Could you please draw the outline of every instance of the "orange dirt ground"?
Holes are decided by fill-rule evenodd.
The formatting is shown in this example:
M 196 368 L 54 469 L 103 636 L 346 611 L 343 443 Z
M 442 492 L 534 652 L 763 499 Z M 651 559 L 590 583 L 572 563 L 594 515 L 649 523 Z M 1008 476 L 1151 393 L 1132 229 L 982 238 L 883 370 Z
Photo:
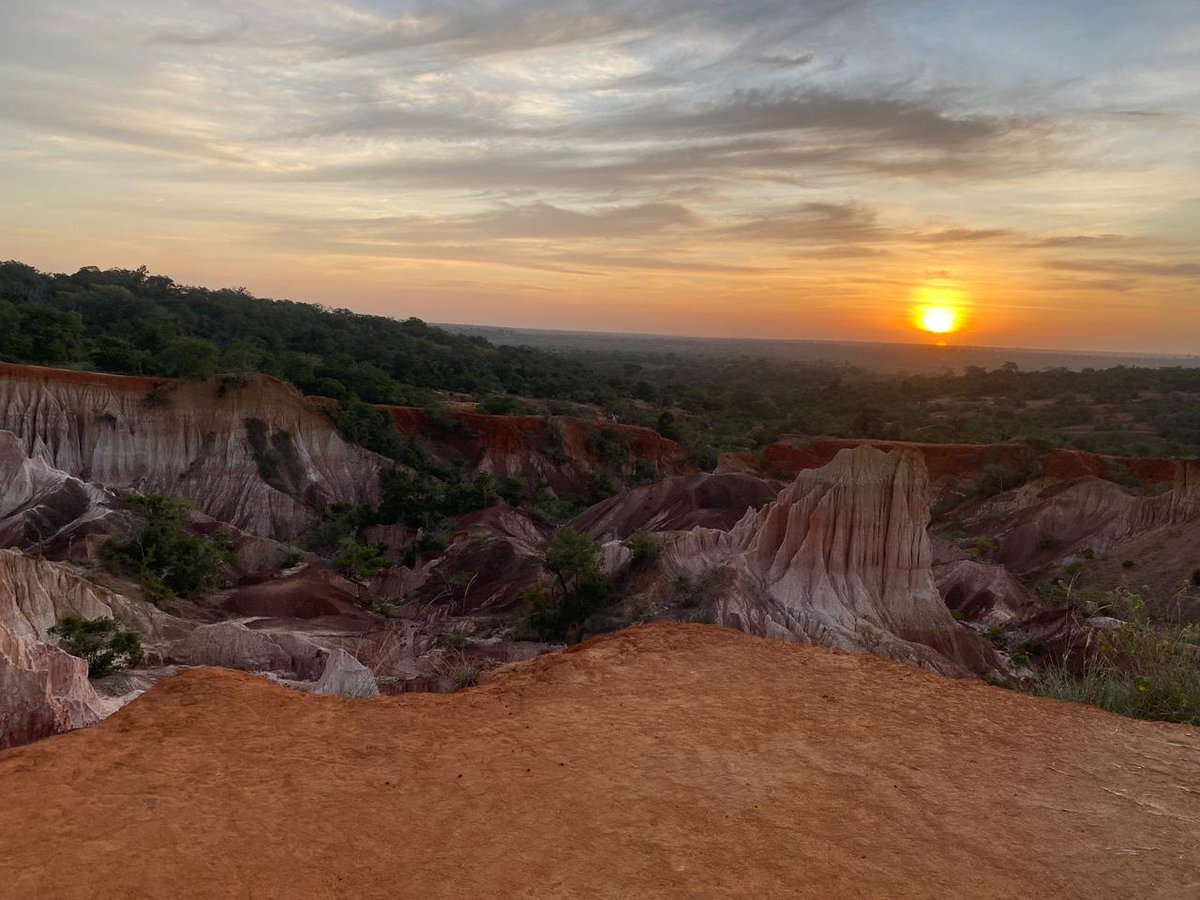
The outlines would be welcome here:
M 171 678 L 99 726 L 0 754 L 0 896 L 7 897 L 772 898 L 1098 898 L 1200 897 L 1200 730 L 1126 720 L 1095 709 L 1023 696 L 975 682 L 949 680 L 878 658 L 755 638 L 713 626 L 654 625 L 628 630 L 537 661 L 462 693 L 355 700 L 305 695 L 226 669 L 197 669 Z

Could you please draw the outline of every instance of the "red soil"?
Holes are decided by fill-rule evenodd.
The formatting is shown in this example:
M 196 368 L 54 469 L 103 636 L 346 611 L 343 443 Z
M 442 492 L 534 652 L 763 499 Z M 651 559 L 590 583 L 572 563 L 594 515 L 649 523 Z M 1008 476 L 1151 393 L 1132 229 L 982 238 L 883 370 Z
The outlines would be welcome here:
M 912 448 L 922 453 L 931 479 L 935 482 L 946 479 L 974 479 L 988 465 L 999 465 L 1018 471 L 1026 465 L 1032 453 L 1040 459 L 1044 476 L 1065 479 L 1087 476 L 1104 477 L 1110 473 L 1114 464 L 1122 465 L 1146 483 L 1171 485 L 1184 461 L 1172 459 L 1125 458 L 1101 456 L 1083 451 L 1064 449 L 1036 450 L 1030 445 L 1018 442 L 1001 444 L 925 443 L 824 437 L 798 444 L 782 441 L 769 445 L 763 449 L 759 467 L 764 474 L 779 478 L 790 478 L 803 469 L 817 468 L 828 463 L 839 450 L 865 444 L 887 451 L 898 448 Z
M 467 432 L 474 435 L 470 442 L 498 453 L 515 453 L 528 450 L 542 440 L 545 432 L 545 418 L 534 415 L 506 416 L 462 411 L 454 411 L 453 418 L 465 425 Z M 640 426 L 603 422 L 590 423 L 571 417 L 554 417 L 564 429 L 564 444 L 585 440 L 588 426 L 607 433 L 630 449 L 636 458 L 665 458 L 684 455 L 680 445 L 651 429 Z M 428 435 L 436 430 L 423 409 L 411 407 L 379 406 L 391 415 L 400 433 L 404 435 Z
M 171 384 L 175 380 L 163 377 L 131 376 L 26 365 L 19 365 L 0 362 L 0 378 L 13 378 L 104 386 L 115 391 L 125 391 L 133 393 L 144 393 L 159 386 Z
M 1032 698 L 973 682 L 942 678 L 881 659 L 750 637 L 727 629 L 663 624 L 628 630 L 534 662 L 460 694 L 357 700 L 305 695 L 227 670 L 199 669 L 169 679 L 99 726 L 0 754 L 0 895 L 7 897 L 317 897 L 842 898 L 1180 898 L 1200 891 L 1200 730 L 1125 720 L 1092 708 Z
M 561 434 L 556 448 L 547 443 L 545 418 L 541 416 L 507 416 L 458 411 L 450 413 L 464 428 L 448 433 L 433 424 L 424 410 L 411 407 L 379 406 L 390 415 L 402 435 L 422 435 L 438 455 L 450 454 L 468 465 L 475 466 L 485 454 L 493 460 L 508 460 L 509 473 L 528 477 L 538 473 L 540 480 L 546 480 L 545 465 L 550 465 L 551 453 L 556 450 L 561 453 L 560 461 L 553 464 L 559 475 L 548 479 L 556 489 L 584 490 L 590 480 L 589 474 L 603 470 L 606 464 L 595 455 L 589 444 L 589 432 L 601 432 L 626 448 L 630 462 L 644 459 L 654 463 L 663 476 L 696 471 L 686 460 L 686 451 L 681 445 L 646 427 L 606 422 L 589 422 L 571 417 L 554 417 Z

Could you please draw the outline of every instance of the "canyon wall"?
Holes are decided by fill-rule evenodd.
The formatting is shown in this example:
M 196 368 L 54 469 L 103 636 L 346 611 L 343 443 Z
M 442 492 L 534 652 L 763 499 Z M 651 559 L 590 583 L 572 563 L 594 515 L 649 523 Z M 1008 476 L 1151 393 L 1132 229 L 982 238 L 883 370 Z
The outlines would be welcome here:
M 196 381 L 119 376 L 0 364 L 0 429 L 16 433 L 26 454 L 74 477 L 107 488 L 177 495 L 193 500 L 205 514 L 252 532 L 287 539 L 303 532 L 317 507 L 334 501 L 367 502 L 378 496 L 378 476 L 386 461 L 344 440 L 321 410 L 285 384 L 264 375 Z
M 525 480 L 534 490 L 548 485 L 561 496 L 578 496 L 587 493 L 598 474 L 608 471 L 621 478 L 630 476 L 639 462 L 657 478 L 695 472 L 684 447 L 649 428 L 561 416 L 506 416 L 464 412 L 452 413 L 453 429 L 435 424 L 424 410 L 411 407 L 380 407 L 388 411 L 402 436 L 419 436 L 434 455 L 444 461 L 464 466 L 469 470 Z
M 771 504 L 749 512 L 729 531 L 700 528 L 667 536 L 663 552 L 668 570 L 693 578 L 709 578 L 721 570 L 728 584 L 717 607 L 720 622 L 758 635 L 807 641 L 856 652 L 873 652 L 949 674 L 987 673 L 1001 666 L 987 642 L 955 621 L 943 603 L 933 579 L 928 523 L 928 477 L 922 456 L 908 449 L 886 453 L 866 445 L 840 450 L 824 467 L 801 471 Z

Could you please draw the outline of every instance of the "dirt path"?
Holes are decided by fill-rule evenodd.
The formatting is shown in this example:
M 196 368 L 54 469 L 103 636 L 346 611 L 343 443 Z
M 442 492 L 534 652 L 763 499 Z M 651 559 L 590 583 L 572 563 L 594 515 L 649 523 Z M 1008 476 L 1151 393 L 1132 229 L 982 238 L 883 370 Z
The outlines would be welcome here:
M 659 625 L 630 630 L 542 660 L 461 694 L 353 700 L 297 694 L 244 674 L 203 668 L 168 679 L 100 726 L 0 754 L 0 897 L 13 897 L 812 898 L 1101 898 L 1200 897 L 1200 730 L 1128 721 L 1096 710 L 938 677 L 885 660 L 772 641 L 714 627 Z

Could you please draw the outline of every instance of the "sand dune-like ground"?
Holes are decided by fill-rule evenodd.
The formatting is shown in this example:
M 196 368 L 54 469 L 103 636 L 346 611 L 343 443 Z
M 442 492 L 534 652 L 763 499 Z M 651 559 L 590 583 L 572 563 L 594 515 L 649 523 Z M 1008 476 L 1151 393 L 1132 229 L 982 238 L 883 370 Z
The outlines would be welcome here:
M 1200 897 L 1200 730 L 1125 720 L 1090 708 L 1022 696 L 975 682 L 951 680 L 881 659 L 756 638 L 718 627 L 663 625 L 636 628 L 539 660 L 463 693 L 355 700 L 305 695 L 227 669 L 196 669 L 167 680 L 101 725 L 0 754 L 0 896 L 21 897 L 791 898 Z

